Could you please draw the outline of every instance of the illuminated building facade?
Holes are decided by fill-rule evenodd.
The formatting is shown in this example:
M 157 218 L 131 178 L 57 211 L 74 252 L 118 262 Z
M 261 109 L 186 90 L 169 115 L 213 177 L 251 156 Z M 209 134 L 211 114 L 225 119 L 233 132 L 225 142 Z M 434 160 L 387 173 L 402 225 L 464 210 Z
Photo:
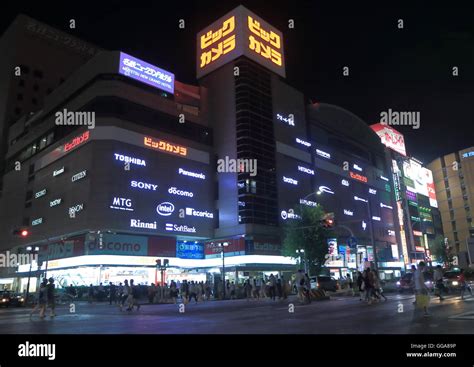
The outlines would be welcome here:
M 282 227 L 286 221 L 299 219 L 295 207 L 321 203 L 327 212 L 334 212 L 339 226 L 328 242 L 329 261 L 326 266 L 334 277 L 375 264 L 382 272 L 382 277 L 398 276 L 402 268 L 390 175 L 391 165 L 377 136 L 364 122 L 349 112 L 332 105 L 307 105 L 303 94 L 285 82 L 284 35 L 258 16 L 239 6 L 197 34 L 197 87 L 176 81 L 173 73 L 122 52 L 102 51 L 71 75 L 41 104 L 41 110 L 29 119 L 20 118 L 9 128 L 0 221 L 1 250 L 20 249 L 29 244 L 40 246 L 39 263 L 33 269 L 36 275 L 45 271 L 59 279 L 59 283 L 88 284 L 134 278 L 138 284 L 155 281 L 156 259 L 169 258 L 170 264 L 166 279 L 218 280 L 224 250 L 227 276 L 237 280 L 267 272 L 294 271 L 296 260 L 282 256 Z M 27 239 L 14 237 L 11 230 L 26 226 L 31 232 Z M 238 169 L 218 170 L 221 162 L 237 161 Z M 255 172 L 247 169 L 255 159 Z M 28 270 L 20 267 L 20 277 Z M 66 118 L 58 122 L 59 112 Z
M 386 147 L 387 158 L 391 163 L 392 170 L 390 178 L 394 188 L 394 203 L 398 225 L 397 232 L 405 266 L 409 270 L 411 265 L 423 261 L 430 263 L 436 263 L 436 258 L 432 255 L 431 250 L 437 237 L 443 237 L 443 230 L 432 171 L 424 166 L 421 161 L 407 155 L 403 135 L 392 127 L 379 123 L 371 126 Z

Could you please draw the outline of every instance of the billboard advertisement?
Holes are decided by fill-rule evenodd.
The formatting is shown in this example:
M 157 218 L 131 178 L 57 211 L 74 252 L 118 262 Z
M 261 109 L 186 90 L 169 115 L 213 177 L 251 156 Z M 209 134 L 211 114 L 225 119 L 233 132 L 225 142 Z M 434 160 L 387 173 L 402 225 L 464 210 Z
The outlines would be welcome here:
M 251 59 L 281 76 L 285 78 L 285 66 L 283 46 L 283 37 L 282 33 L 259 17 L 241 5 L 217 20 L 197 34 L 197 78 L 200 78 L 227 63 L 243 55 Z
M 382 144 L 395 151 L 405 156 L 406 156 L 406 150 L 404 141 L 404 137 L 401 133 L 389 126 L 382 123 L 378 123 L 370 126 L 372 129 L 381 139 Z
M 188 241 L 177 241 L 176 246 L 176 257 L 184 259 L 204 259 L 204 245 L 203 243 Z
M 125 53 L 121 52 L 119 62 L 119 73 L 135 80 L 170 93 L 174 95 L 174 74 Z
M 432 171 L 424 167 L 419 163 L 415 161 L 410 159 L 410 162 L 404 162 L 403 165 L 404 176 L 412 181 L 408 181 L 414 183 L 411 185 L 407 185 L 408 189 L 422 195 L 429 197 L 429 202 L 432 207 L 438 207 L 435 190 L 433 178 Z

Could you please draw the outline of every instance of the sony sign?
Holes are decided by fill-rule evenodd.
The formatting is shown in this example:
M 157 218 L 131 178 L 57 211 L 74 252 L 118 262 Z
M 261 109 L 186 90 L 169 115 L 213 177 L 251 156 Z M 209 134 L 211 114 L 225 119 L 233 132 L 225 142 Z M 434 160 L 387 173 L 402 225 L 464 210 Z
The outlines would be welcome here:
M 155 184 L 146 183 L 132 180 L 130 186 L 131 184 L 131 187 L 147 190 L 149 190 L 156 191 L 156 190 L 158 186 Z

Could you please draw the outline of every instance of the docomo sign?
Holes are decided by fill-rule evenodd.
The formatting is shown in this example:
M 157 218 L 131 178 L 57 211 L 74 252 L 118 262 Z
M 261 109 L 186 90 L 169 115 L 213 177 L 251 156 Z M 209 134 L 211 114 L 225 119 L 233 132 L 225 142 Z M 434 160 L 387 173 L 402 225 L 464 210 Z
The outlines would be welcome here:
M 174 154 L 182 156 L 186 156 L 187 154 L 187 148 L 182 146 L 169 143 L 165 141 L 159 140 L 153 140 L 153 138 L 149 137 L 144 137 L 144 144 L 145 146 L 165 152 Z
M 243 55 L 285 78 L 285 66 L 282 33 L 243 6 L 239 6 L 233 10 L 217 20 L 197 34 L 197 79 L 233 60 Z
M 72 139 L 71 141 L 65 143 L 63 147 L 63 151 L 66 152 L 67 152 L 76 147 L 79 145 L 80 145 L 89 140 L 90 136 L 90 132 L 88 130 L 81 135 Z
M 174 74 L 127 54 L 120 52 L 119 73 L 138 81 L 173 94 L 174 92 Z

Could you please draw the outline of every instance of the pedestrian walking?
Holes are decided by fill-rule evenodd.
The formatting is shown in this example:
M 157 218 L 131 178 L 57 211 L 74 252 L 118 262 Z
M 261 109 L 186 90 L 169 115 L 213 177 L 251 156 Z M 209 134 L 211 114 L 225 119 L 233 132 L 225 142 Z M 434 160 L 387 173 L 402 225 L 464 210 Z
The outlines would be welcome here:
M 298 298 L 301 301 L 299 302 L 304 302 L 304 285 L 305 275 L 302 269 L 299 269 L 296 274 L 295 277 L 295 285 L 297 290 Z
M 177 285 L 174 281 L 175 280 L 172 280 L 170 286 L 170 296 L 174 304 L 176 304 L 176 300 L 178 296 Z
M 276 290 L 276 279 L 274 275 L 272 274 L 270 274 L 269 281 L 269 290 L 270 298 L 273 300 L 275 300 Z
M 424 272 L 425 268 L 425 264 L 422 260 L 418 265 L 418 270 L 417 268 L 413 276 L 414 280 L 416 309 L 417 308 L 423 309 L 425 317 L 432 316 L 428 312 L 428 308 L 430 300 L 429 292 L 426 286 L 425 281 Z
M 359 271 L 357 273 L 357 285 L 359 293 L 359 300 L 362 301 L 362 297 L 364 292 L 364 278 L 363 274 Z
M 230 295 L 230 299 L 232 300 L 236 298 L 235 296 L 236 290 L 235 283 L 233 282 L 231 282 L 229 289 Z
M 252 286 L 250 282 L 250 279 L 247 279 L 244 284 L 244 292 L 247 300 L 248 302 L 251 298 L 252 294 Z
M 39 310 L 39 315 L 41 319 L 43 319 L 45 313 L 47 301 L 47 296 L 46 292 L 47 286 L 48 283 L 46 278 L 43 278 L 37 293 L 37 302 L 35 306 L 31 312 L 30 313 L 30 319 L 34 313 L 38 310 Z
M 276 281 L 276 289 L 279 300 L 281 300 L 283 295 L 282 287 L 281 278 L 278 278 Z
M 252 284 L 252 297 L 255 299 L 259 299 L 259 293 L 257 283 L 257 279 L 254 278 L 251 284 Z
M 126 303 L 127 305 L 127 310 L 128 308 L 129 297 L 131 293 L 131 291 L 130 287 L 128 281 L 129 280 L 124 280 L 124 284 L 122 292 L 122 298 L 121 298 L 119 307 L 121 312 Z
M 56 316 L 55 311 L 55 287 L 54 280 L 52 277 L 48 279 L 48 283 L 46 287 L 47 302 L 51 312 L 49 317 L 53 317 Z
M 157 290 L 154 283 L 151 283 L 147 290 L 148 299 L 149 303 L 153 304 L 154 302 L 155 297 Z
M 433 280 L 435 285 L 436 293 L 437 297 L 438 296 L 440 301 L 444 300 L 443 296 L 442 298 L 442 293 L 444 292 L 443 275 L 442 267 L 438 264 L 433 275 Z
M 350 291 L 351 291 L 352 296 L 355 296 L 354 285 L 354 283 L 352 277 L 350 273 L 347 273 L 347 279 Z
M 303 289 L 304 297 L 304 303 L 311 303 L 311 281 L 307 273 L 305 273 L 304 276 L 304 285 Z
M 134 285 L 134 281 L 132 278 L 130 281 L 130 293 L 128 299 L 129 300 L 128 305 L 127 311 L 133 311 L 133 307 L 136 306 L 137 310 L 137 312 L 140 308 L 140 304 L 138 303 L 139 299 L 139 289 L 137 285 Z
M 92 284 L 91 283 L 88 289 L 88 303 L 93 303 L 94 299 L 94 288 Z
M 112 303 L 116 304 L 117 300 L 116 301 L 117 291 L 117 287 L 111 282 L 109 282 L 109 305 L 112 305 Z
M 460 271 L 460 275 L 458 277 L 458 281 L 461 288 L 461 298 L 463 301 L 464 297 L 465 291 L 468 290 L 472 298 L 472 290 L 468 283 L 466 281 L 464 270 L 465 269 L 461 269 Z
M 386 302 L 388 300 L 384 294 L 383 289 L 381 285 L 380 279 L 377 271 L 375 270 L 371 271 L 374 275 L 374 288 L 375 294 L 380 300 L 380 297 L 383 297 Z

